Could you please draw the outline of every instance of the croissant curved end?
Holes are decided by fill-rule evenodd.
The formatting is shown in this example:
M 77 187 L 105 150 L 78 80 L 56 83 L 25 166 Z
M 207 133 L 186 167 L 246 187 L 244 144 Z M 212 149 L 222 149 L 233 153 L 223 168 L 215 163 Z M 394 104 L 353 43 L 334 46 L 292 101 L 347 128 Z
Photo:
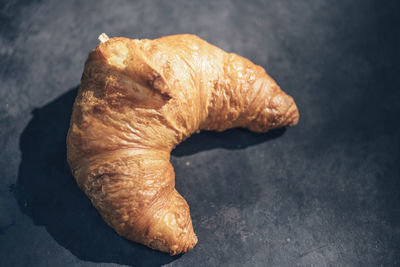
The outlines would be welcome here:
M 299 120 L 299 112 L 296 104 L 292 96 L 285 94 L 282 96 L 282 101 L 281 99 L 277 100 L 282 102 L 277 105 L 281 107 L 280 113 L 284 114 L 284 123 L 288 126 L 296 126 Z M 278 99 L 276 98 L 273 100 L 275 101 Z

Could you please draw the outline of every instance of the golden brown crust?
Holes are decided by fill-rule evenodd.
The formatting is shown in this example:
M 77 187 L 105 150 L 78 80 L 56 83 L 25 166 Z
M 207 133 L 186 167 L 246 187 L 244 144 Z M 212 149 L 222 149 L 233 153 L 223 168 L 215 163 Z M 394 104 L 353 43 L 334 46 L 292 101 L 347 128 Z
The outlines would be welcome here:
M 284 93 L 264 69 L 233 53 L 229 54 L 194 35 L 166 36 L 155 40 L 136 40 L 102 36 L 100 45 L 91 52 L 86 63 L 79 91 L 74 106 L 67 141 L 68 161 L 75 179 L 108 224 L 124 237 L 172 255 L 185 252 L 195 246 L 197 238 L 194 233 L 187 203 L 175 189 L 173 168 L 169 160 L 171 150 L 198 129 L 222 131 L 234 127 L 244 127 L 256 132 L 265 132 L 271 129 L 296 124 L 299 117 L 297 108 L 292 98 Z

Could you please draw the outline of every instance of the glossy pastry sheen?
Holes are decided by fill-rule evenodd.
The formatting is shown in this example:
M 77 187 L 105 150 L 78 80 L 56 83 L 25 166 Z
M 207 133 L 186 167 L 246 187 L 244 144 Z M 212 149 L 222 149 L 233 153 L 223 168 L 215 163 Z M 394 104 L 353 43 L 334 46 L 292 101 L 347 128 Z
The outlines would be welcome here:
M 297 108 L 292 98 L 284 93 L 263 68 L 238 55 L 226 52 L 193 35 L 175 35 L 152 40 L 136 40 L 124 38 L 110 38 L 102 34 L 99 46 L 91 52 L 86 62 L 80 88 L 75 102 L 67 139 L 68 162 L 79 186 L 91 200 L 106 222 L 121 236 L 173 255 L 187 251 L 195 246 L 197 238 L 193 230 L 188 204 L 175 189 L 174 171 L 170 161 L 171 150 L 198 129 L 222 131 L 234 127 L 243 127 L 258 132 L 265 132 L 274 128 L 295 125 L 299 117 Z

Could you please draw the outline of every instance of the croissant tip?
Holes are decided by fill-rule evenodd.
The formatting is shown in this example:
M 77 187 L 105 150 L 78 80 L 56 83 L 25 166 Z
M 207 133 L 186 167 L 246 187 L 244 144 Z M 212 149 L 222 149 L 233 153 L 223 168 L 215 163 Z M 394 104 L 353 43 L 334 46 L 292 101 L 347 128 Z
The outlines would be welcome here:
M 174 250 L 170 250 L 169 252 L 170 256 L 174 256 L 176 255 L 183 254 L 194 248 L 197 243 L 198 243 L 198 239 L 196 235 L 193 232 L 193 236 L 190 238 L 191 239 L 184 244 L 180 249 Z
M 287 113 L 288 114 L 287 125 L 288 126 L 294 126 L 298 124 L 299 118 L 299 112 L 297 107 L 295 103 L 293 101 L 293 103 L 290 107 Z

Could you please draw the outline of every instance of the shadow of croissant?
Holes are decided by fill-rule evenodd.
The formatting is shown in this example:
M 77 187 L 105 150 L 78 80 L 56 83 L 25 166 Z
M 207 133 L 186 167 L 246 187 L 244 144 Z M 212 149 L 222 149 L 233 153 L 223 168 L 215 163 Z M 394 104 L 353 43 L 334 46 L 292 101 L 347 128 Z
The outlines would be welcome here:
M 121 238 L 104 222 L 90 201 L 78 187 L 69 169 L 66 159 L 66 138 L 73 104 L 78 88 L 73 88 L 58 98 L 41 108 L 33 111 L 33 117 L 21 135 L 20 140 L 20 147 L 22 156 L 15 193 L 19 206 L 24 213 L 31 217 L 35 224 L 44 226 L 50 235 L 61 245 L 77 257 L 86 261 L 115 263 L 134 266 L 159 266 L 177 260 L 180 256 L 171 257 L 167 254 L 156 251 L 139 244 Z M 200 151 L 220 147 L 231 149 L 237 149 L 256 144 L 281 135 L 285 130 L 278 130 L 265 134 L 257 134 L 241 129 L 234 129 L 222 133 L 204 132 L 194 135 L 176 148 L 173 152 L 173 156 L 181 156 L 193 154 Z
M 216 148 L 223 148 L 232 150 L 237 149 L 241 149 L 267 141 L 281 136 L 286 130 L 286 128 L 282 128 L 270 131 L 267 133 L 259 133 L 251 132 L 245 129 L 239 128 L 230 129 L 220 133 L 213 131 L 202 131 L 198 134 L 194 134 L 176 147 L 171 154 L 176 157 L 191 155 L 199 152 Z

